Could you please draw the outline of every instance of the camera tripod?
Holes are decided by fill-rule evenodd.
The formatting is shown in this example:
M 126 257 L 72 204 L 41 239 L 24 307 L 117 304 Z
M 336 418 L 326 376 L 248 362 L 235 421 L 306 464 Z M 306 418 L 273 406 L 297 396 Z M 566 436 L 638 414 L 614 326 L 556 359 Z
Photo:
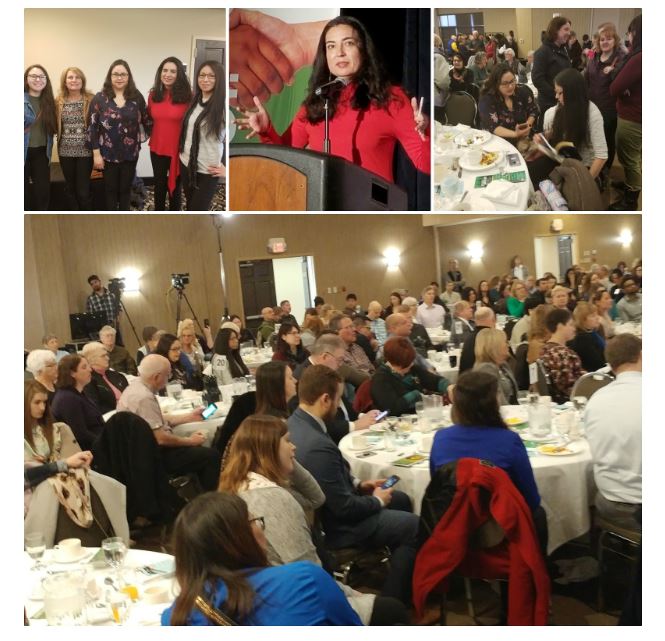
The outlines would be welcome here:
M 177 336 L 178 327 L 181 320 L 182 303 L 183 299 L 186 303 L 191 313 L 193 319 L 198 326 L 201 333 L 203 333 L 203 329 L 199 321 L 197 316 L 192 307 L 184 291 L 184 287 L 173 287 L 176 291 L 177 295 L 176 308 L 176 329 L 175 333 Z
M 141 346 L 142 342 L 139 338 L 136 329 L 126 308 L 120 297 L 118 298 L 119 311 L 123 311 L 128 322 L 137 341 L 137 344 Z M 119 328 L 119 321 L 116 317 L 116 327 Z

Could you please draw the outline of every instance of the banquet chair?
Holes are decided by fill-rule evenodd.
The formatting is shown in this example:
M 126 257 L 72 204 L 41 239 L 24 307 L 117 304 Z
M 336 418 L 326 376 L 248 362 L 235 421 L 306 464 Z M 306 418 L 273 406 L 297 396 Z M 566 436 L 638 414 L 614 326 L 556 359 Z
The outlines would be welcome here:
M 446 120 L 445 107 L 441 106 L 434 106 L 434 119 L 438 122 L 442 124 L 446 124 Z
M 534 98 L 533 92 L 532 89 L 528 86 L 530 85 L 526 84 L 521 83 L 516 86 L 526 89 L 530 95 L 533 100 Z
M 357 388 L 353 402 L 353 409 L 358 414 L 367 412 L 373 409 L 373 401 L 371 395 L 371 379 L 367 379 Z
M 610 383 L 615 379 L 606 373 L 591 372 L 581 376 L 575 383 L 570 394 L 571 399 L 577 396 L 585 397 L 588 399 L 598 390 Z
M 603 517 L 594 511 L 593 527 L 598 532 L 597 547 L 597 555 L 599 574 L 598 579 L 597 610 L 602 613 L 605 609 L 604 579 L 605 569 L 605 552 L 612 553 L 631 562 L 633 574 L 635 572 L 638 559 L 638 550 L 641 543 L 641 532 L 638 528 L 632 529 L 622 527 Z M 632 549 L 635 554 L 630 554 L 625 551 L 626 547 Z M 615 545 L 607 544 L 613 541 Z
M 464 124 L 472 127 L 475 125 L 477 114 L 477 104 L 473 96 L 466 92 L 460 91 L 451 93 L 444 107 L 447 125 L 453 125 Z
M 540 396 L 552 396 L 552 389 L 551 380 L 543 362 L 540 358 L 536 360 L 537 367 L 537 373 L 538 377 L 537 382 L 537 390 Z

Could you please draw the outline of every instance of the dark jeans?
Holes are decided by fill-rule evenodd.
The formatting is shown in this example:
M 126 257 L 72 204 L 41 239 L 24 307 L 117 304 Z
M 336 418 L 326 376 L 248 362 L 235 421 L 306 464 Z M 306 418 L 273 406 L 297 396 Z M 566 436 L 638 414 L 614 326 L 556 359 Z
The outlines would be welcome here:
M 217 489 L 219 479 L 221 459 L 217 451 L 204 446 L 178 447 L 169 447 L 161 446 L 160 450 L 165 470 L 170 475 L 178 475 L 192 473 L 197 475 L 202 488 L 206 491 L 212 491 Z
M 133 161 L 124 161 L 116 163 L 110 162 L 105 162 L 104 171 L 104 180 L 106 207 L 106 211 L 130 211 L 130 196 L 132 183 L 136 170 L 137 160 Z
M 608 158 L 604 166 L 603 170 L 609 172 L 613 163 L 616 151 L 616 140 L 617 118 L 617 113 L 609 114 L 603 113 L 604 132 L 608 150 Z
M 382 596 L 395 598 L 409 606 L 411 602 L 412 576 L 417 552 L 417 537 L 419 525 L 419 517 L 412 513 L 412 506 L 409 497 L 401 491 L 394 491 L 389 507 L 380 512 L 378 526 L 373 535 L 365 542 L 370 546 L 376 549 L 386 545 L 391 551 L 390 571 L 381 591 Z
M 527 162 L 527 167 L 530 179 L 535 190 L 539 190 L 539 183 L 543 180 L 548 179 L 551 172 L 557 165 L 557 163 L 546 156 L 542 156 L 534 160 Z
M 172 157 L 160 155 L 151 151 L 150 156 L 153 170 L 154 182 L 154 211 L 165 211 L 166 198 L 168 191 L 168 175 Z M 169 194 L 169 211 L 181 211 L 181 181 L 180 176 L 177 177 L 173 194 Z
M 24 209 L 27 211 L 44 211 L 48 210 L 50 190 L 50 174 L 49 159 L 46 154 L 46 146 L 28 148 L 26 160 L 24 164 Z
M 65 157 L 61 156 L 59 160 L 65 180 L 70 209 L 77 211 L 87 211 L 91 210 L 91 205 L 90 178 L 93 165 L 93 160 L 92 156 L 80 157 Z
M 396 599 L 389 597 L 381 596 L 377 596 L 374 602 L 374 605 L 369 623 L 370 626 L 403 625 L 410 625 L 410 618 L 408 610 L 403 603 Z
M 219 182 L 218 177 L 207 174 L 197 173 L 197 183 L 196 187 L 190 182 L 187 168 L 181 161 L 180 166 L 180 175 L 184 192 L 186 197 L 187 211 L 191 212 L 198 211 L 208 211 L 214 195 L 217 189 Z

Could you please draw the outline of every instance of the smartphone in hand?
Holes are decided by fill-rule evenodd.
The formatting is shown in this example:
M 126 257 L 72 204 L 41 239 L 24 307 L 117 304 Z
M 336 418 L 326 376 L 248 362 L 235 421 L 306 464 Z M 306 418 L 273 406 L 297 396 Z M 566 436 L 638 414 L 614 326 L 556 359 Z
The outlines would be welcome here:
M 400 481 L 400 477 L 397 475 L 393 475 L 387 479 L 380 487 L 382 488 L 380 489 L 388 489 L 392 487 L 397 483 Z

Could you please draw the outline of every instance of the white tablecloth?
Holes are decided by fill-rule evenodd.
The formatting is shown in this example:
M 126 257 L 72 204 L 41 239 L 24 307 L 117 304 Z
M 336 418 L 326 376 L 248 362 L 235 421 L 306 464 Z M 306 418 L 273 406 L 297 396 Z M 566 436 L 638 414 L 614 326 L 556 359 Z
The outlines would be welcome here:
M 464 183 L 464 191 L 468 191 L 468 195 L 462 205 L 466 203 L 469 210 L 479 210 L 522 211 L 526 210 L 531 190 L 531 184 L 526 162 L 516 148 L 508 141 L 498 136 L 492 134 L 490 140 L 481 146 L 484 151 L 502 152 L 503 157 L 497 166 L 476 171 L 462 169 L 462 179 Z M 513 188 L 518 191 L 517 203 L 513 205 L 490 201 L 483 202 L 480 207 L 473 203 L 478 198 L 483 198 L 483 192 L 485 188 L 474 188 L 475 181 L 478 176 L 491 175 L 502 173 L 512 173 L 524 170 L 526 177 L 525 182 L 513 183 Z M 504 156 L 513 152 L 518 155 L 520 163 L 518 166 L 509 166 Z M 448 202 L 450 208 L 450 201 L 444 201 L 439 195 L 435 194 L 434 201 L 434 210 L 441 210 Z M 437 176 L 441 172 L 436 172 L 436 165 L 441 163 L 441 156 L 435 155 L 435 171 Z M 462 148 L 459 152 L 464 153 L 467 148 Z M 455 205 L 452 209 L 458 209 Z
M 590 449 L 585 439 L 574 442 L 579 444 L 581 452 L 574 455 L 557 457 L 544 455 L 534 451 L 530 458 L 543 507 L 547 515 L 548 527 L 548 554 L 566 542 L 584 534 L 590 527 L 589 507 L 593 500 L 594 489 Z M 409 468 L 397 467 L 390 464 L 398 459 L 416 453 L 429 454 L 420 451 L 421 433 L 413 432 L 409 437 L 414 443 L 404 444 L 398 439 L 396 451 L 386 452 L 381 441 L 371 448 L 377 453 L 368 457 L 359 456 L 360 452 L 352 450 L 351 434 L 344 437 L 339 444 L 340 450 L 349 463 L 353 474 L 361 480 L 384 478 L 396 473 L 401 479 L 397 487 L 411 497 L 416 513 L 420 512 L 421 502 L 430 479 L 429 460 Z M 371 434 L 370 429 L 363 432 L 354 431 L 353 436 L 360 433 Z M 523 410 L 515 405 L 516 412 Z
M 615 334 L 629 333 L 641 338 L 642 336 L 642 324 L 634 322 L 615 322 Z
M 170 605 L 175 597 L 176 582 L 173 576 L 169 577 L 147 576 L 131 570 L 147 565 L 152 565 L 164 560 L 173 559 L 171 555 L 151 551 L 131 549 L 126 556 L 123 573 L 128 583 L 133 584 L 138 588 L 139 598 L 131 607 L 126 625 L 160 625 L 160 617 L 164 609 Z M 32 619 L 43 611 L 43 598 L 34 598 L 41 596 L 40 588 L 41 580 L 47 576 L 46 570 L 34 571 L 30 569 L 35 562 L 24 552 L 23 557 L 24 563 L 22 575 L 22 582 L 25 609 L 31 625 L 47 626 L 46 619 L 42 616 L 36 619 Z M 68 571 L 84 567 L 100 548 L 87 548 L 91 554 L 86 555 L 81 563 L 51 563 L 53 550 L 47 550 L 42 560 L 51 571 Z M 104 583 L 104 578 L 110 576 L 115 580 L 115 571 L 108 567 L 95 568 L 88 564 L 98 588 L 98 603 L 104 602 L 106 591 L 113 589 Z M 168 595 L 163 603 L 155 604 L 147 603 L 142 600 L 143 590 L 148 587 L 167 587 Z M 95 617 L 103 618 L 107 613 L 110 617 L 110 610 L 95 608 Z M 99 625 L 113 625 L 112 621 L 108 618 L 104 621 L 99 621 Z
M 207 419 L 202 421 L 190 422 L 178 425 L 173 428 L 173 433 L 178 436 L 186 437 L 197 431 L 202 431 L 206 436 L 206 440 L 203 445 L 210 447 L 218 427 L 222 425 L 232 403 L 222 403 L 221 401 L 216 403 L 218 408 L 214 415 Z M 196 407 L 200 406 L 201 393 L 186 390 L 189 394 L 191 398 L 184 399 L 184 400 L 174 404 L 172 399 L 165 397 L 158 397 L 159 402 L 163 412 L 172 416 L 193 411 L 191 404 L 195 404 Z M 191 396 L 196 393 L 197 397 Z M 182 407 L 189 404 L 189 407 Z

